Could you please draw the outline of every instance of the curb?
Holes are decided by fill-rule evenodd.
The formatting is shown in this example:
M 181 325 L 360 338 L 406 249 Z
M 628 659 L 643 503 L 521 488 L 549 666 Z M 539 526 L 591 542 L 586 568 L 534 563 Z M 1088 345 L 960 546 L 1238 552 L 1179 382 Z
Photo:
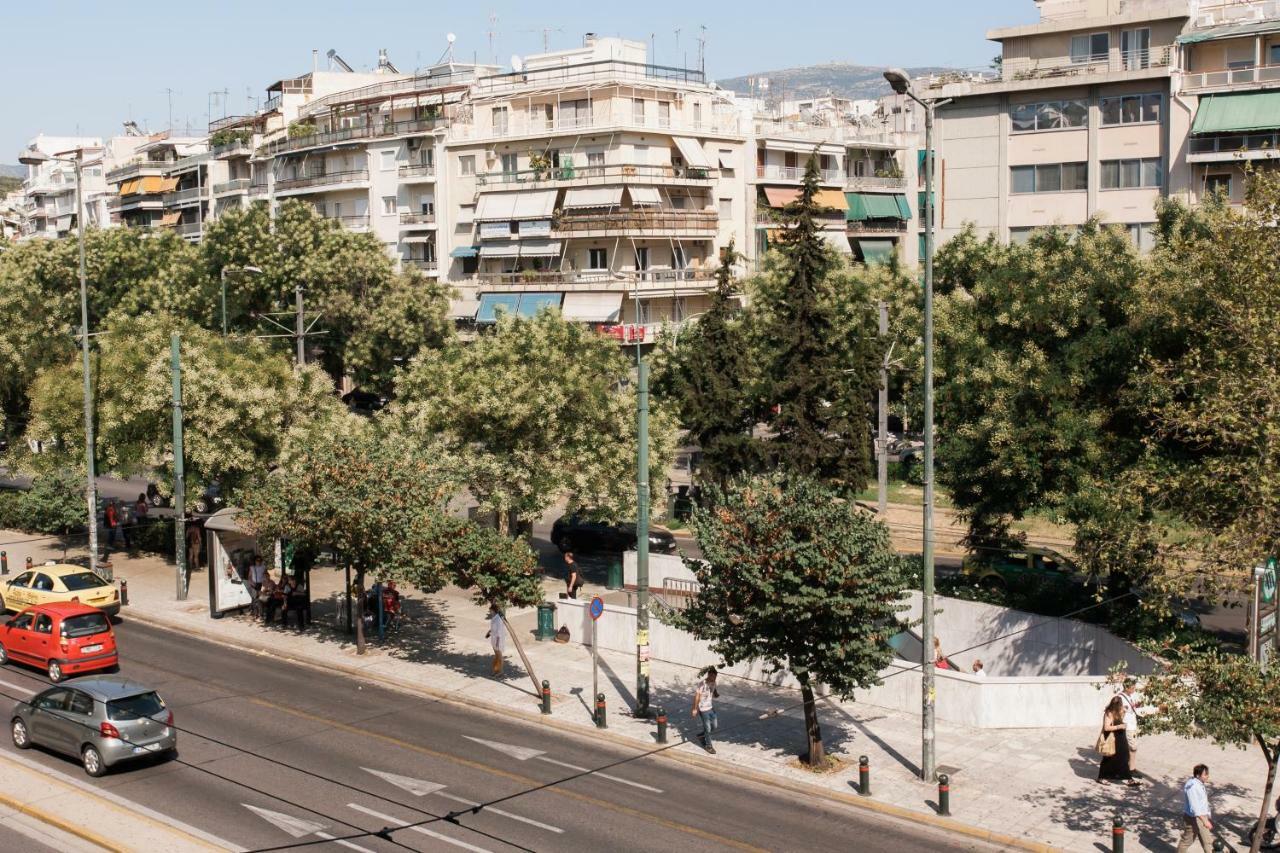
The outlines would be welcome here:
M 128 848 L 120 846 L 89 830 L 70 823 L 50 813 L 22 802 L 0 792 L 0 803 L 49 826 L 113 853 L 128 853 Z
M 929 813 L 803 784 L 787 778 L 708 759 L 669 748 L 652 755 L 702 770 L 710 770 L 769 787 L 781 788 L 795 794 L 818 797 L 843 806 L 852 806 L 914 823 L 921 823 L 979 840 L 1033 853 L 1059 853 L 1060 849 L 1041 842 L 1035 842 L 958 822 Z M 537 724 L 596 742 L 603 740 L 620 747 L 644 750 L 646 745 L 633 738 L 594 728 L 588 729 L 541 714 L 521 714 L 510 707 L 472 698 L 463 700 L 454 692 L 404 682 L 343 664 L 283 653 L 273 653 L 273 658 L 313 669 L 338 673 L 375 683 L 397 692 L 426 697 L 474 711 L 479 710 L 508 720 L 515 718 L 527 723 Z M 134 613 L 122 614 L 141 623 L 162 630 L 196 636 L 214 644 L 243 651 L 243 647 L 205 630 L 176 625 L 153 616 Z

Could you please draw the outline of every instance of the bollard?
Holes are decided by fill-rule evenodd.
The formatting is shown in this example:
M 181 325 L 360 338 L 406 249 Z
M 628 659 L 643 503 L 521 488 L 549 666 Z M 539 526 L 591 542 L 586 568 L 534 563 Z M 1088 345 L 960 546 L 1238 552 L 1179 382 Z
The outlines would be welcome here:
M 599 693 L 596 698 L 596 705 L 595 720 L 597 727 L 603 729 L 607 728 L 607 714 L 605 694 Z
M 949 778 L 947 774 L 940 774 L 938 777 L 938 814 L 941 816 L 950 816 L 949 801 Z
M 29 571 L 33 569 L 33 562 L 32 557 L 28 556 L 25 561 L 25 569 Z
M 552 602 L 543 602 L 537 604 L 537 627 L 535 635 L 535 639 L 539 641 L 548 641 L 554 639 L 555 633 L 555 606 Z
M 668 719 L 664 708 L 657 706 L 655 715 L 657 724 L 657 743 L 662 744 L 667 743 L 667 737 Z
M 870 796 L 871 792 L 870 787 L 869 757 L 863 754 L 859 759 L 859 776 L 858 791 L 861 796 Z
M 548 715 L 551 714 L 551 692 L 548 680 L 544 679 L 542 682 L 541 699 L 541 712 Z
M 127 580 L 121 578 L 120 583 L 120 600 L 121 606 L 125 606 L 129 605 L 128 594 Z
M 0 575 L 6 575 L 9 573 L 7 551 L 0 551 Z
M 1213 846 L 1213 853 L 1222 853 L 1225 849 L 1225 843 L 1220 839 L 1215 839 Z
M 1112 853 L 1124 853 L 1125 827 L 1122 816 L 1116 815 L 1113 820 L 1112 835 Z
M 606 589 L 613 590 L 621 589 L 624 584 L 623 566 L 621 559 L 611 559 L 608 565 L 606 580 Z

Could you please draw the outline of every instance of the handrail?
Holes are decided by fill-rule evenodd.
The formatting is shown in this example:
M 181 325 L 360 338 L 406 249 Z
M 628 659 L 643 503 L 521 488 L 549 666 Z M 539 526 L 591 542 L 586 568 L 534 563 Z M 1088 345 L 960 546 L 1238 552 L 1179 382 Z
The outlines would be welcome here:
M 443 118 L 405 120 L 396 122 L 377 122 L 365 126 L 343 128 L 287 138 L 268 143 L 267 150 L 269 154 L 278 154 L 318 146 L 334 144 L 350 141 L 421 132 L 429 132 L 446 124 Z
M 418 163 L 416 164 L 406 164 L 398 167 L 398 177 L 409 177 L 422 176 L 429 177 L 435 175 L 435 163 Z
M 251 179 L 247 178 L 240 178 L 212 185 L 212 193 L 215 195 L 231 192 L 237 192 L 244 191 L 250 188 L 251 184 Z M 265 184 L 263 188 L 265 191 Z
M 300 176 L 295 178 L 276 181 L 276 190 L 279 191 L 331 184 L 351 183 L 368 180 L 369 171 L 361 169 Z
M 718 214 L 714 211 L 688 210 L 684 211 L 671 209 L 655 210 L 644 208 L 600 213 L 581 213 L 565 210 L 552 224 L 552 232 L 569 233 L 579 231 L 610 230 L 714 230 L 718 224 Z
M 489 187 L 582 181 L 618 179 L 653 180 L 665 180 L 714 181 L 718 170 L 689 167 L 678 168 L 669 165 L 636 164 L 572 165 L 566 164 L 539 169 L 527 169 L 511 171 L 495 171 L 479 173 L 475 177 L 478 186 Z

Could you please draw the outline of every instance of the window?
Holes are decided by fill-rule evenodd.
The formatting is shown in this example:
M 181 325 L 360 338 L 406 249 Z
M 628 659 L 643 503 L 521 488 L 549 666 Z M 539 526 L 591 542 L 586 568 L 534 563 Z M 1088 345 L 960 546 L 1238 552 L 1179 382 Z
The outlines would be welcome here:
M 673 247 L 672 254 L 673 259 L 672 264 L 674 269 L 682 270 L 687 268 L 688 264 L 688 259 L 684 247 L 678 245 Z
M 1155 223 L 1134 223 L 1125 226 L 1129 236 L 1141 254 L 1149 253 L 1155 247 Z
M 644 271 L 649 269 L 649 247 L 637 247 L 635 250 L 635 269 L 639 271 Z
M 1149 122 L 1157 122 L 1161 120 L 1163 97 L 1161 94 L 1127 95 L 1101 99 L 1102 125 L 1110 125 Z
M 101 612 L 93 612 L 68 617 L 63 620 L 60 629 L 60 636 L 67 638 L 75 638 L 91 636 L 98 634 L 110 633 L 111 629 L 107 616 Z
M 44 574 L 37 574 L 36 578 L 32 586 L 33 589 L 40 591 L 53 591 L 54 585 L 53 579 Z
M 632 117 L 633 123 L 643 125 L 645 121 L 645 100 L 636 97 L 633 101 Z
M 598 177 L 603 176 L 605 163 L 605 153 L 601 151 L 587 152 L 587 165 L 586 176 L 594 176 Z
M 721 198 L 719 201 L 719 218 L 728 220 L 732 219 L 733 213 L 732 198 Z
M 28 587 L 34 575 L 34 572 L 28 571 L 19 575 L 11 584 L 14 586 Z
M 156 717 L 165 711 L 166 707 L 159 695 L 153 691 L 110 701 L 106 703 L 107 713 L 108 718 L 113 721 L 123 721 L 136 720 L 149 717 Z
M 1126 30 L 1121 33 L 1121 49 L 1125 70 L 1138 70 L 1148 68 L 1150 64 L 1150 28 L 1145 28 Z
M 460 176 L 470 176 L 475 174 L 475 155 L 464 155 L 459 157 L 459 172 Z
M 33 628 L 33 632 L 44 634 L 52 634 L 52 619 L 48 614 L 41 613 L 36 616 Z
M 1010 227 L 1010 245 L 1023 245 L 1028 242 L 1032 234 L 1036 229 L 1033 227 Z
M 67 710 L 71 713 L 87 717 L 92 716 L 94 708 L 94 703 L 92 698 L 88 695 L 80 691 L 72 690 L 70 694 Z
M 579 99 L 571 101 L 562 101 L 560 105 L 560 126 L 569 128 L 590 126 L 592 119 L 592 109 L 590 99 Z
M 395 196 L 387 196 L 382 198 L 383 206 L 383 213 L 386 215 L 394 215 L 397 211 L 397 201 Z
M 102 580 L 100 576 L 92 572 L 85 571 L 64 575 L 61 580 L 65 588 L 70 591 L 82 591 L 109 586 L 106 582 Z
M 1102 171 L 1101 182 L 1101 189 L 1121 189 L 1145 187 L 1161 187 L 1163 182 L 1161 158 L 1149 158 L 1102 161 L 1101 166 Z
M 383 171 L 389 171 L 396 167 L 396 151 L 380 151 L 380 169 Z
M 608 270 L 607 250 L 602 248 L 590 248 L 588 258 L 588 269 L 595 270 Z
M 434 201 L 432 197 L 424 196 L 420 198 L 419 205 L 419 211 L 421 214 L 430 215 L 434 214 Z
M 695 128 L 701 128 L 702 122 L 702 103 L 695 103 L 693 106 L 693 123 Z
M 1215 194 L 1220 192 L 1230 198 L 1232 190 L 1232 176 L 1228 174 L 1210 174 L 1205 176 L 1205 195 Z
M 1110 49 L 1109 32 L 1073 36 L 1071 42 L 1071 62 L 1076 63 L 1090 63 L 1107 61 Z
M 1280 65 L 1280 44 L 1272 44 L 1269 48 L 1269 59 L 1268 64 L 1273 65 Z
M 25 630 L 29 630 L 33 619 L 33 615 L 28 613 L 15 617 L 10 624 L 16 629 Z
M 501 166 L 504 177 L 514 177 L 518 171 L 518 155 L 514 153 L 501 154 Z
M 671 121 L 671 103 L 667 101 L 658 101 L 658 117 L 659 127 L 670 127 Z
M 1016 105 L 1011 108 L 1010 115 L 1013 132 L 1026 132 L 1068 128 L 1086 127 L 1088 123 L 1088 106 L 1084 100 L 1069 100 Z
M 1033 166 L 1019 166 L 1011 167 L 1011 192 L 1017 194 L 1068 191 L 1079 191 L 1087 189 L 1088 175 L 1087 162 L 1060 164 L 1045 164 Z
M 504 135 L 508 132 L 509 124 L 509 112 L 507 107 L 494 107 L 491 114 L 492 128 L 494 135 Z
M 61 711 L 65 710 L 70 691 L 63 689 L 52 689 L 36 697 L 32 702 L 33 706 L 41 710 L 56 711 Z

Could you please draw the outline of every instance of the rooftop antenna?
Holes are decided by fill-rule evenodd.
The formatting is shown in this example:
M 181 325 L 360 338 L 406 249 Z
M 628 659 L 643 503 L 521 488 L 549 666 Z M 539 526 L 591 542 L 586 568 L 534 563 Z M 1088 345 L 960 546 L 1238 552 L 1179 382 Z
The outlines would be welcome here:
M 176 92 L 171 88 L 167 88 L 164 90 L 168 96 L 168 128 L 171 132 L 174 128 L 173 115 L 173 107 L 172 100 L 173 96 Z
M 699 25 L 700 33 L 698 40 L 699 48 L 698 52 L 699 64 L 699 71 L 705 78 L 705 48 L 707 40 L 706 36 L 707 28 L 705 25 Z
M 447 43 L 447 47 L 444 55 L 442 58 L 446 60 L 452 70 L 454 62 L 454 44 L 456 40 L 456 36 L 453 32 L 449 32 L 446 37 Z
M 679 27 L 674 28 L 676 55 L 677 59 L 681 55 L 680 46 L 680 40 L 681 28 Z
M 536 29 L 524 29 L 519 31 L 526 33 L 541 32 L 543 44 L 543 53 L 549 52 L 549 35 L 553 32 L 564 32 L 563 28 L 557 27 L 544 27 Z
M 489 26 L 487 33 L 492 64 L 497 65 L 497 59 L 494 47 L 495 36 L 497 35 L 496 26 L 498 19 L 496 12 L 491 11 L 488 16 Z

